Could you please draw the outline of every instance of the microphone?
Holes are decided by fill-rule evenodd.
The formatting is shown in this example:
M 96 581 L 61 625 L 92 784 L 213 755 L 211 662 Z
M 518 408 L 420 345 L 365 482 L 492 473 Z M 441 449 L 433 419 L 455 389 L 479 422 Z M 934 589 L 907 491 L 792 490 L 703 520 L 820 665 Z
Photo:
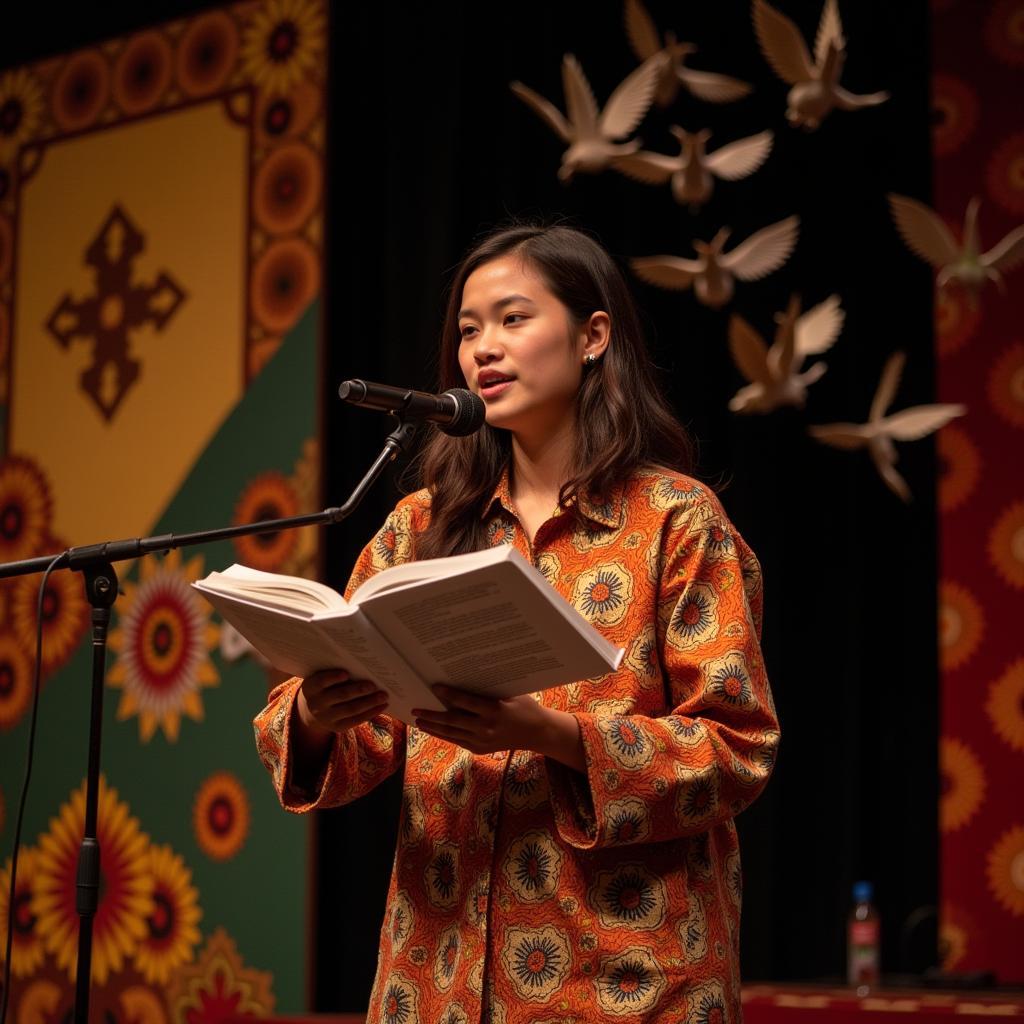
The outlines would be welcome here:
M 338 389 L 339 397 L 346 402 L 397 414 L 407 419 L 428 420 L 435 423 L 442 432 L 454 436 L 470 435 L 480 429 L 485 422 L 486 408 L 480 397 L 465 389 L 454 388 L 438 395 L 354 379 L 343 382 Z

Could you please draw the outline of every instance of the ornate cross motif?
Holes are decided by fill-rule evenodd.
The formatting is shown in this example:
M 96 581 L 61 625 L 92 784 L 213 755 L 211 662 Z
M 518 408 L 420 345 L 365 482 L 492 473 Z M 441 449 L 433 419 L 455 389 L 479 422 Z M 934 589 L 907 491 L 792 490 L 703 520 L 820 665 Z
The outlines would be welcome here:
M 149 321 L 159 331 L 167 324 L 187 294 L 166 272 L 161 272 L 152 285 L 141 285 L 132 281 L 133 260 L 144 250 L 145 238 L 120 207 L 115 205 L 85 254 L 85 262 L 95 270 L 96 294 L 76 302 L 68 291 L 59 302 L 45 326 L 65 350 L 76 337 L 93 342 L 93 363 L 81 374 L 81 387 L 93 400 L 106 420 L 110 421 L 127 392 L 140 375 L 141 363 L 129 355 L 129 332 Z

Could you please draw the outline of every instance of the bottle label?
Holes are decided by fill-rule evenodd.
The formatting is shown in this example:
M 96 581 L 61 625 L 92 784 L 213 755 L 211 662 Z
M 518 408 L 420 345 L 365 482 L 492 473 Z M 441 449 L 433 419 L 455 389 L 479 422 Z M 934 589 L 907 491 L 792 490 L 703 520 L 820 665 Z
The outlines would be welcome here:
M 879 941 L 879 921 L 853 921 L 850 926 L 850 938 L 852 943 L 857 946 L 876 946 Z

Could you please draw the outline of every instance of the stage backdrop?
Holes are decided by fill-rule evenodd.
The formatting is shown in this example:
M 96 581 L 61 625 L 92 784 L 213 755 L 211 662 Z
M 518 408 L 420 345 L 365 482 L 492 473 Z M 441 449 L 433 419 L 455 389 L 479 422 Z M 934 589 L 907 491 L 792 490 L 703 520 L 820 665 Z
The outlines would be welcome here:
M 219 9 L 0 74 L 0 387 L 3 457 L 0 467 L 0 562 L 102 540 L 203 529 L 320 508 L 317 398 L 327 12 L 322 0 L 261 0 Z M 281 813 L 254 749 L 250 720 L 265 701 L 269 678 L 188 584 L 234 561 L 300 575 L 318 572 L 318 536 L 308 531 L 174 551 L 117 567 L 123 585 L 110 630 L 98 825 L 103 873 L 93 946 L 92 1019 L 195 1022 L 304 1007 L 307 936 L 308 824 Z M 38 576 L 8 581 L 0 593 L 0 929 L 14 916 L 11 1019 L 63 1020 L 73 1001 L 77 948 L 75 869 L 83 822 L 90 691 L 89 611 L 78 575 L 58 571 L 47 587 L 38 732 L 12 911 L 8 896 L 16 814 L 28 743 Z
M 951 970 L 993 971 L 1002 982 L 1024 982 L 1024 807 L 1019 786 L 1024 774 L 1024 663 L 1020 637 L 1024 595 L 1024 338 L 1021 326 L 1020 269 L 1001 286 L 989 282 L 976 296 L 953 286 L 940 293 L 937 307 L 938 393 L 970 404 L 971 416 L 945 430 L 938 443 L 944 470 L 939 493 L 941 514 L 940 636 L 943 683 L 941 755 L 943 794 L 940 810 L 943 962 Z M 1024 75 L 1024 0 L 1000 0 L 984 4 L 933 2 L 935 207 L 959 238 L 969 202 L 979 199 L 980 252 L 990 251 L 1024 222 L 1024 144 L 1019 105 Z

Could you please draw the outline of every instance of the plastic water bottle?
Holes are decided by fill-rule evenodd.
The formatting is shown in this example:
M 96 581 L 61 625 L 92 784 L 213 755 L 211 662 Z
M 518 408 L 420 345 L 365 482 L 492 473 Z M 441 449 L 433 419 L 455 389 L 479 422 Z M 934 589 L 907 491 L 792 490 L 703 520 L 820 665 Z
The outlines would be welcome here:
M 848 951 L 847 972 L 848 985 L 856 988 L 857 996 L 863 996 L 878 985 L 880 973 L 880 918 L 877 909 L 873 904 L 873 887 L 871 882 L 859 881 L 853 885 L 853 905 L 848 920 L 847 947 Z

